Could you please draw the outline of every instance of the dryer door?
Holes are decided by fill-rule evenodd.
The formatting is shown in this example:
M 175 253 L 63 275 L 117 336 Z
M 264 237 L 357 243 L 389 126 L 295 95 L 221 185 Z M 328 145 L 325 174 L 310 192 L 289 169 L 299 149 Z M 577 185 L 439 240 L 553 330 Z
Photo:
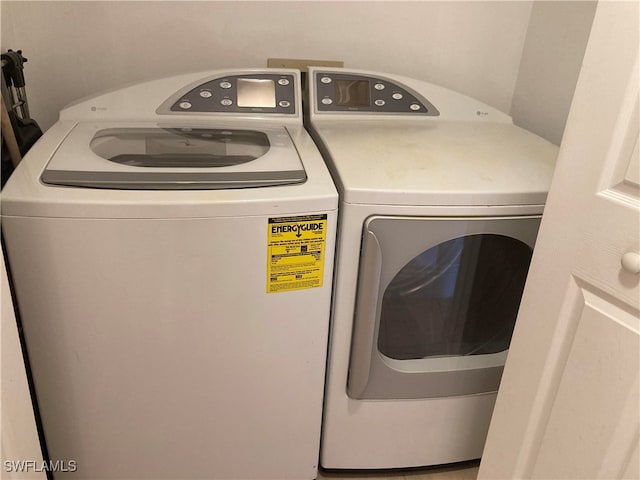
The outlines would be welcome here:
M 364 227 L 348 387 L 349 396 L 359 399 L 389 399 L 442 397 L 492 392 L 498 389 L 525 282 L 541 217 L 438 218 L 373 216 L 366 220 Z

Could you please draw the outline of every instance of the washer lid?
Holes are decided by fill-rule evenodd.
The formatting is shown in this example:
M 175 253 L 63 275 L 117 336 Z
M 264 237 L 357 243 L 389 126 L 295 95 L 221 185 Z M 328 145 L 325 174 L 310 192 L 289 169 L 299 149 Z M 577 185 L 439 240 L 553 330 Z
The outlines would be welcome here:
M 283 127 L 248 129 L 221 125 L 205 126 L 188 126 L 149 124 L 113 124 L 79 123 L 65 139 L 52 157 L 40 179 L 46 184 L 83 187 L 119 189 L 217 189 L 261 187 L 299 183 L 306 181 L 304 168 L 287 130 Z

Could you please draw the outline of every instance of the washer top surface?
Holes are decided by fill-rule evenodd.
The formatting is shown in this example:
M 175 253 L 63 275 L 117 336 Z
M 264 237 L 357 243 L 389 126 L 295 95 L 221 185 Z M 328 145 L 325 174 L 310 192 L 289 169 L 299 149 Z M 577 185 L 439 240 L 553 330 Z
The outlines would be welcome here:
M 559 149 L 545 140 L 514 125 L 509 116 L 472 98 L 435 85 L 408 78 L 372 72 L 331 68 L 309 67 L 309 104 L 308 125 L 332 172 L 343 202 L 354 204 L 407 205 L 466 205 L 544 205 Z
M 2 192 L 2 216 L 66 217 L 73 218 L 185 218 L 250 215 L 288 215 L 337 209 L 338 197 L 331 176 L 315 144 L 302 125 L 300 71 L 285 69 L 212 71 L 179 75 L 128 86 L 80 100 L 62 110 L 59 119 L 34 145 L 13 173 Z

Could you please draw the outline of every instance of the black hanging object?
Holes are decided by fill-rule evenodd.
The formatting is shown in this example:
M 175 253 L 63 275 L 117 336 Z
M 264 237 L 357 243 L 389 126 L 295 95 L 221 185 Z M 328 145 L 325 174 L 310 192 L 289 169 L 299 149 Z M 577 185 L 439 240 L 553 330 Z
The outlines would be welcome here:
M 15 51 L 10 49 L 5 53 L 1 54 L 2 72 L 2 95 L 6 105 L 8 114 L 21 156 L 24 156 L 31 147 L 42 135 L 42 131 L 35 120 L 30 118 L 25 88 L 24 65 L 27 61 L 21 50 Z M 12 166 L 5 151 L 5 147 L 3 143 L 2 162 L 2 185 L 6 181 L 12 170 Z

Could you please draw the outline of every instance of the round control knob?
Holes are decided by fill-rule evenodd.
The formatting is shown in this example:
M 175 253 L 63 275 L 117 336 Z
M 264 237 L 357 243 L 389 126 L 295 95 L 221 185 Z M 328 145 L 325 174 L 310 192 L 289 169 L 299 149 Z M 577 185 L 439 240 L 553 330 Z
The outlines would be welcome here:
M 212 93 L 211 91 L 203 90 L 204 91 L 200 91 L 199 95 L 203 98 L 208 98 L 212 97 Z
M 414 111 L 420 110 L 421 108 L 421 107 L 419 104 L 415 103 L 412 104 L 411 104 L 409 108 Z
M 227 98 L 220 100 L 221 105 L 225 106 L 229 106 L 233 104 L 232 100 Z
M 320 101 L 325 105 L 331 105 L 333 102 L 334 101 L 330 98 L 324 98 Z
M 230 82 L 226 81 L 222 81 L 219 85 L 220 87 L 224 89 L 228 89 L 231 88 L 232 84 Z
M 332 82 L 332 79 L 330 77 L 326 76 L 322 77 L 321 78 L 321 83 L 328 84 Z
M 378 99 L 374 101 L 374 104 L 379 107 L 381 107 L 385 105 L 385 101 L 381 99 Z
M 640 274 L 640 253 L 634 252 L 626 252 L 621 258 L 621 263 L 622 267 L 626 272 L 634 274 Z
M 283 100 L 279 102 L 279 106 L 283 108 L 287 108 L 291 105 L 289 101 L 285 100 Z
M 401 100 L 403 98 L 403 94 L 398 92 L 392 94 L 392 98 L 396 100 Z
M 374 84 L 374 86 L 375 89 L 380 91 L 385 89 L 385 85 L 381 83 L 378 83 Z
M 285 78 L 282 78 L 278 80 L 278 84 L 282 86 L 286 86 L 289 85 L 290 81 L 289 80 Z
M 184 102 L 180 102 L 179 105 L 180 108 L 186 110 L 192 108 L 192 104 L 191 103 L 187 101 L 182 101 Z

